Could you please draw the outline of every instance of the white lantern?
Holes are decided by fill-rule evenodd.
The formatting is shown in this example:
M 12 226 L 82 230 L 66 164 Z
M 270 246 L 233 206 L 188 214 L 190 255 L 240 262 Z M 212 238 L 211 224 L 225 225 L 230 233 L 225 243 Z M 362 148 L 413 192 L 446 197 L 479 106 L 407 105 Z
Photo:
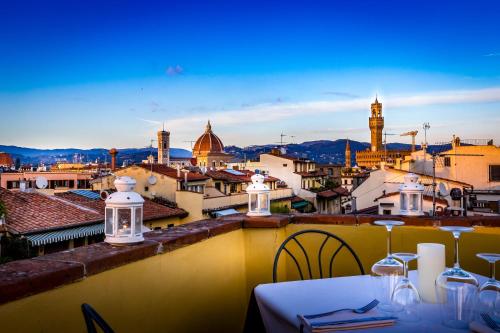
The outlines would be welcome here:
M 113 193 L 106 198 L 105 219 L 105 242 L 112 244 L 130 244 L 144 241 L 142 232 L 143 210 L 144 199 L 138 193 L 133 191 L 135 187 L 136 183 L 135 179 L 127 176 L 117 177 L 114 182 L 117 192 Z
M 260 174 L 256 174 L 251 177 L 252 184 L 247 187 L 246 191 L 249 195 L 248 211 L 247 216 L 267 216 L 271 215 L 270 210 L 270 191 L 269 187 L 264 184 L 265 177 Z
M 408 173 L 404 178 L 404 184 L 400 186 L 400 215 L 417 216 L 424 215 L 423 210 L 423 198 L 424 186 L 418 183 L 418 176 L 412 173 Z

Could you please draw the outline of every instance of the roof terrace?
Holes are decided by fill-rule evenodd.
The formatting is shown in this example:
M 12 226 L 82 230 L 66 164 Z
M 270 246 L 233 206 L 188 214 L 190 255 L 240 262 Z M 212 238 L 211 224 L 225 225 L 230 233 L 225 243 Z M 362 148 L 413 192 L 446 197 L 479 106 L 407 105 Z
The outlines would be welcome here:
M 117 332 L 243 332 L 247 317 L 248 306 L 253 288 L 259 284 L 271 282 L 274 256 L 279 246 L 291 234 L 302 229 L 316 229 L 328 231 L 344 239 L 358 255 L 367 273 L 375 261 L 385 256 L 385 229 L 371 225 L 374 220 L 395 217 L 356 215 L 275 215 L 264 218 L 250 218 L 239 214 L 218 219 L 204 220 L 145 234 L 145 241 L 139 245 L 114 247 L 104 242 L 26 260 L 13 262 L 0 266 L 0 319 L 5 332 L 85 332 L 85 324 L 79 307 L 83 303 L 90 303 Z M 451 266 L 453 242 L 451 234 L 437 230 L 438 225 L 460 225 L 475 226 L 475 232 L 462 235 L 461 239 L 460 262 L 466 270 L 485 275 L 489 267 L 474 255 L 479 252 L 499 252 L 500 236 L 500 217 L 407 217 L 401 218 L 407 225 L 393 229 L 393 250 L 416 252 L 416 243 L 433 242 L 446 244 L 447 264 Z M 286 280 L 297 279 L 296 267 L 289 261 L 285 260 L 280 267 L 279 275 Z M 359 274 L 356 267 L 347 265 L 341 256 L 335 267 L 335 276 Z

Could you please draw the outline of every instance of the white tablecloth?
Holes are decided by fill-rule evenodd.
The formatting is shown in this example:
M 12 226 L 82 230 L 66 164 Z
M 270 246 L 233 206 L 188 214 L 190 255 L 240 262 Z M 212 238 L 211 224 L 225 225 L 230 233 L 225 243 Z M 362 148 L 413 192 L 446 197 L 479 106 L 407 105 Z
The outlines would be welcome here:
M 268 333 L 299 332 L 299 321 L 296 314 L 312 314 L 325 312 L 340 308 L 358 308 L 368 303 L 375 298 L 372 286 L 372 281 L 370 275 L 343 277 L 323 279 L 286 282 L 260 285 L 255 288 L 255 295 L 264 324 Z M 398 321 L 394 326 L 382 328 L 357 330 L 356 333 L 365 332 L 423 332 L 427 333 L 436 332 L 465 332 L 460 330 L 451 329 L 441 325 L 438 304 L 421 303 L 420 307 L 421 319 L 418 323 L 403 323 Z M 411 271 L 409 276 L 412 281 L 416 285 L 417 271 Z M 476 276 L 481 284 L 486 279 L 481 276 Z

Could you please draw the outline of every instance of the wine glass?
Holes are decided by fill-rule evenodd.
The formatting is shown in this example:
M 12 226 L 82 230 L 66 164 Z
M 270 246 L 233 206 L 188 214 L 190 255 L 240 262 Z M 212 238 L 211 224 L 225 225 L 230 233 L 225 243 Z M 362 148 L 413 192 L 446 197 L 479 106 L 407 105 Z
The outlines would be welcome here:
M 402 321 L 414 322 L 420 319 L 419 315 L 417 311 L 418 304 L 420 304 L 421 299 L 417 289 L 409 279 L 408 276 L 408 263 L 413 260 L 417 259 L 419 255 L 412 253 L 394 253 L 393 256 L 403 262 L 404 276 L 394 289 L 392 296 L 392 301 L 395 306 L 400 306 L 403 312 L 397 316 Z
M 478 281 L 472 274 L 459 267 L 459 239 L 462 232 L 470 232 L 474 230 L 472 227 L 448 226 L 439 228 L 443 231 L 452 232 L 455 241 L 454 266 L 441 273 L 436 280 L 436 293 L 438 302 L 440 302 L 441 313 L 443 324 L 448 327 L 460 329 L 467 328 L 470 321 L 472 321 L 474 312 L 473 309 L 478 287 Z
M 404 225 L 405 222 L 393 220 L 381 220 L 373 222 L 375 223 L 373 224 L 385 226 L 388 233 L 387 240 L 387 256 L 383 259 L 375 263 L 372 267 L 374 286 L 374 291 L 376 292 L 376 296 L 380 301 L 379 308 L 384 311 L 393 312 L 400 310 L 401 309 L 393 305 L 391 298 L 394 288 L 403 272 L 403 266 L 399 261 L 394 259 L 392 255 L 391 238 L 392 230 L 394 226 L 399 226 Z
M 486 313 L 490 315 L 495 321 L 500 321 L 500 283 L 495 278 L 495 265 L 496 261 L 500 260 L 500 254 L 490 253 L 480 253 L 476 256 L 489 262 L 490 266 L 490 278 L 481 286 L 479 290 L 478 303 L 478 313 Z

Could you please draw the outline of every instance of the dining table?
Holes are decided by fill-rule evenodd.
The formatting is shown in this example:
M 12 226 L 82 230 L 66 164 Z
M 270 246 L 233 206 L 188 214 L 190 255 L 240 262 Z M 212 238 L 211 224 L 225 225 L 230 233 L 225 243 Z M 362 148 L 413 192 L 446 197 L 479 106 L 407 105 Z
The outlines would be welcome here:
M 300 321 L 298 315 L 322 313 L 342 308 L 359 308 L 376 298 L 373 279 L 370 275 L 357 275 L 340 277 L 261 284 L 256 287 L 254 292 L 263 323 L 268 333 L 298 333 L 300 328 Z M 439 304 L 421 302 L 418 309 L 419 319 L 415 322 L 405 322 L 398 320 L 392 326 L 355 330 L 357 332 L 402 332 L 406 333 L 413 332 L 423 332 L 427 333 L 436 332 L 450 333 L 467 332 L 468 330 L 453 329 L 442 325 L 441 321 Z M 409 271 L 409 278 L 418 289 L 417 276 L 417 271 Z M 474 274 L 481 285 L 485 281 L 486 277 Z M 354 332 L 354 330 L 346 330 L 345 332 Z

